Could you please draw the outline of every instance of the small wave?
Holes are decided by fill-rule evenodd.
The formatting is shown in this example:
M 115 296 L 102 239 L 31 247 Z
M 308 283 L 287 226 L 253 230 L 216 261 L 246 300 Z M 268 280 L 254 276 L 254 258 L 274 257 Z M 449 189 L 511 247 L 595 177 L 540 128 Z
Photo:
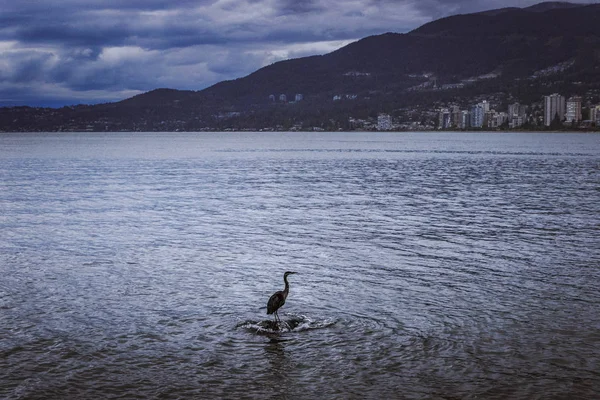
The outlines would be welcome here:
M 433 149 L 388 149 L 384 148 L 376 149 L 352 148 L 333 148 L 329 149 L 317 148 L 248 148 L 246 149 L 226 149 L 214 150 L 218 153 L 378 153 L 431 154 L 480 155 L 520 156 L 555 156 L 586 157 L 593 156 L 596 154 L 583 152 L 569 152 L 553 151 L 545 152 L 541 151 L 497 150 L 457 150 L 445 149 L 441 150 Z
M 99 259 L 88 262 L 84 262 L 82 265 L 86 267 L 90 267 L 91 266 L 93 267 L 105 265 L 113 265 L 116 263 L 112 260 L 108 259 Z
M 320 319 L 314 320 L 304 315 L 292 315 L 284 317 L 278 324 L 272 319 L 258 321 L 250 320 L 244 321 L 239 323 L 235 328 L 243 328 L 251 332 L 258 334 L 277 334 L 291 332 L 300 332 L 330 327 L 335 324 L 335 321 L 331 319 Z

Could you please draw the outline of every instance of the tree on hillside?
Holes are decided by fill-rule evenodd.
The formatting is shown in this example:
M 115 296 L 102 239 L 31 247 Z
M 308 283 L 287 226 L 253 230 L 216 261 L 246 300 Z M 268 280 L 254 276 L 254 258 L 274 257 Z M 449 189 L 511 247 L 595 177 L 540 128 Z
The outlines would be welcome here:
M 554 117 L 549 126 L 551 130 L 559 130 L 563 128 L 563 125 L 560 117 L 557 112 Z

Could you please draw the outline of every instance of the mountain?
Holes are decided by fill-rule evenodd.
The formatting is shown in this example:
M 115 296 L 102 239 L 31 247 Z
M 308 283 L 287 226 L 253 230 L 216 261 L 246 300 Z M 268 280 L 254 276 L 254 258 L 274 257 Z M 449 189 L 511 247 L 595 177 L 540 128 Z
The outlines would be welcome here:
M 581 4 L 577 4 L 566 2 L 545 2 L 541 3 L 525 8 L 524 10 L 532 12 L 544 12 L 550 10 L 561 9 L 576 8 L 581 6 Z
M 561 3 L 544 3 L 525 9 L 510 9 L 496 15 L 478 14 L 459 15 L 445 18 L 426 24 L 406 34 L 389 33 L 365 38 L 326 55 L 280 62 L 264 68 L 244 78 L 215 85 L 203 92 L 215 98 L 252 97 L 264 98 L 271 93 L 300 93 L 312 95 L 324 93 L 369 91 L 389 88 L 402 89 L 412 85 L 411 75 L 429 72 L 446 82 L 454 82 L 496 71 L 510 77 L 525 77 L 539 70 L 575 59 L 580 63 L 573 68 L 586 69 L 599 60 L 600 40 L 600 5 L 585 6 Z
M 240 79 L 221 82 L 201 91 L 156 90 L 116 103 L 85 107 L 72 107 L 51 111 L 34 120 L 43 122 L 47 130 L 68 129 L 85 124 L 87 129 L 144 129 L 151 130 L 221 128 L 259 128 L 263 124 L 284 125 L 303 120 L 325 121 L 340 115 L 373 115 L 380 111 L 389 111 L 412 104 L 432 104 L 450 98 L 467 100 L 475 96 L 501 92 L 516 100 L 530 101 L 554 90 L 570 91 L 576 95 L 600 89 L 600 4 L 583 5 L 552 1 L 525 8 L 507 8 L 477 13 L 451 16 L 428 23 L 406 34 L 390 33 L 367 37 L 328 54 L 276 62 Z M 34 129 L 34 125 L 25 126 L 15 121 L 7 110 L 0 110 L 0 130 L 19 129 Z M 285 94 L 291 99 L 298 92 L 305 98 L 293 107 L 284 107 L 268 98 Z M 332 101 L 335 95 L 354 101 Z M 17 121 L 28 111 L 19 108 Z M 435 88 L 450 88 L 446 91 L 431 91 Z

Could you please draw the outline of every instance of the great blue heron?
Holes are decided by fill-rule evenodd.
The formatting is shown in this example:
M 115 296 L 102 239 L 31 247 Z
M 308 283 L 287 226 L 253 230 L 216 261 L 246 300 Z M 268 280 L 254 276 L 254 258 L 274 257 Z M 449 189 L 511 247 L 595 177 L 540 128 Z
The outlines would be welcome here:
M 274 314 L 275 318 L 275 323 L 280 322 L 278 315 L 277 310 L 284 305 L 289 292 L 289 284 L 287 280 L 287 277 L 292 274 L 296 273 L 288 271 L 284 273 L 284 279 L 285 287 L 283 291 L 278 291 L 272 295 L 268 301 L 267 308 L 267 315 Z

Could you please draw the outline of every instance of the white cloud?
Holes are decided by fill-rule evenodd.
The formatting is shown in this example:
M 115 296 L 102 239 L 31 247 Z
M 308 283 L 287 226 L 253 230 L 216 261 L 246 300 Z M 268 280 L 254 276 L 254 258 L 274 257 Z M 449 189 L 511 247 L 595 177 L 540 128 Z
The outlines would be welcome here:
M 100 54 L 99 60 L 109 65 L 115 65 L 133 61 L 143 62 L 157 55 L 157 51 L 147 51 L 138 46 L 122 46 L 120 47 L 110 47 L 104 48 Z

